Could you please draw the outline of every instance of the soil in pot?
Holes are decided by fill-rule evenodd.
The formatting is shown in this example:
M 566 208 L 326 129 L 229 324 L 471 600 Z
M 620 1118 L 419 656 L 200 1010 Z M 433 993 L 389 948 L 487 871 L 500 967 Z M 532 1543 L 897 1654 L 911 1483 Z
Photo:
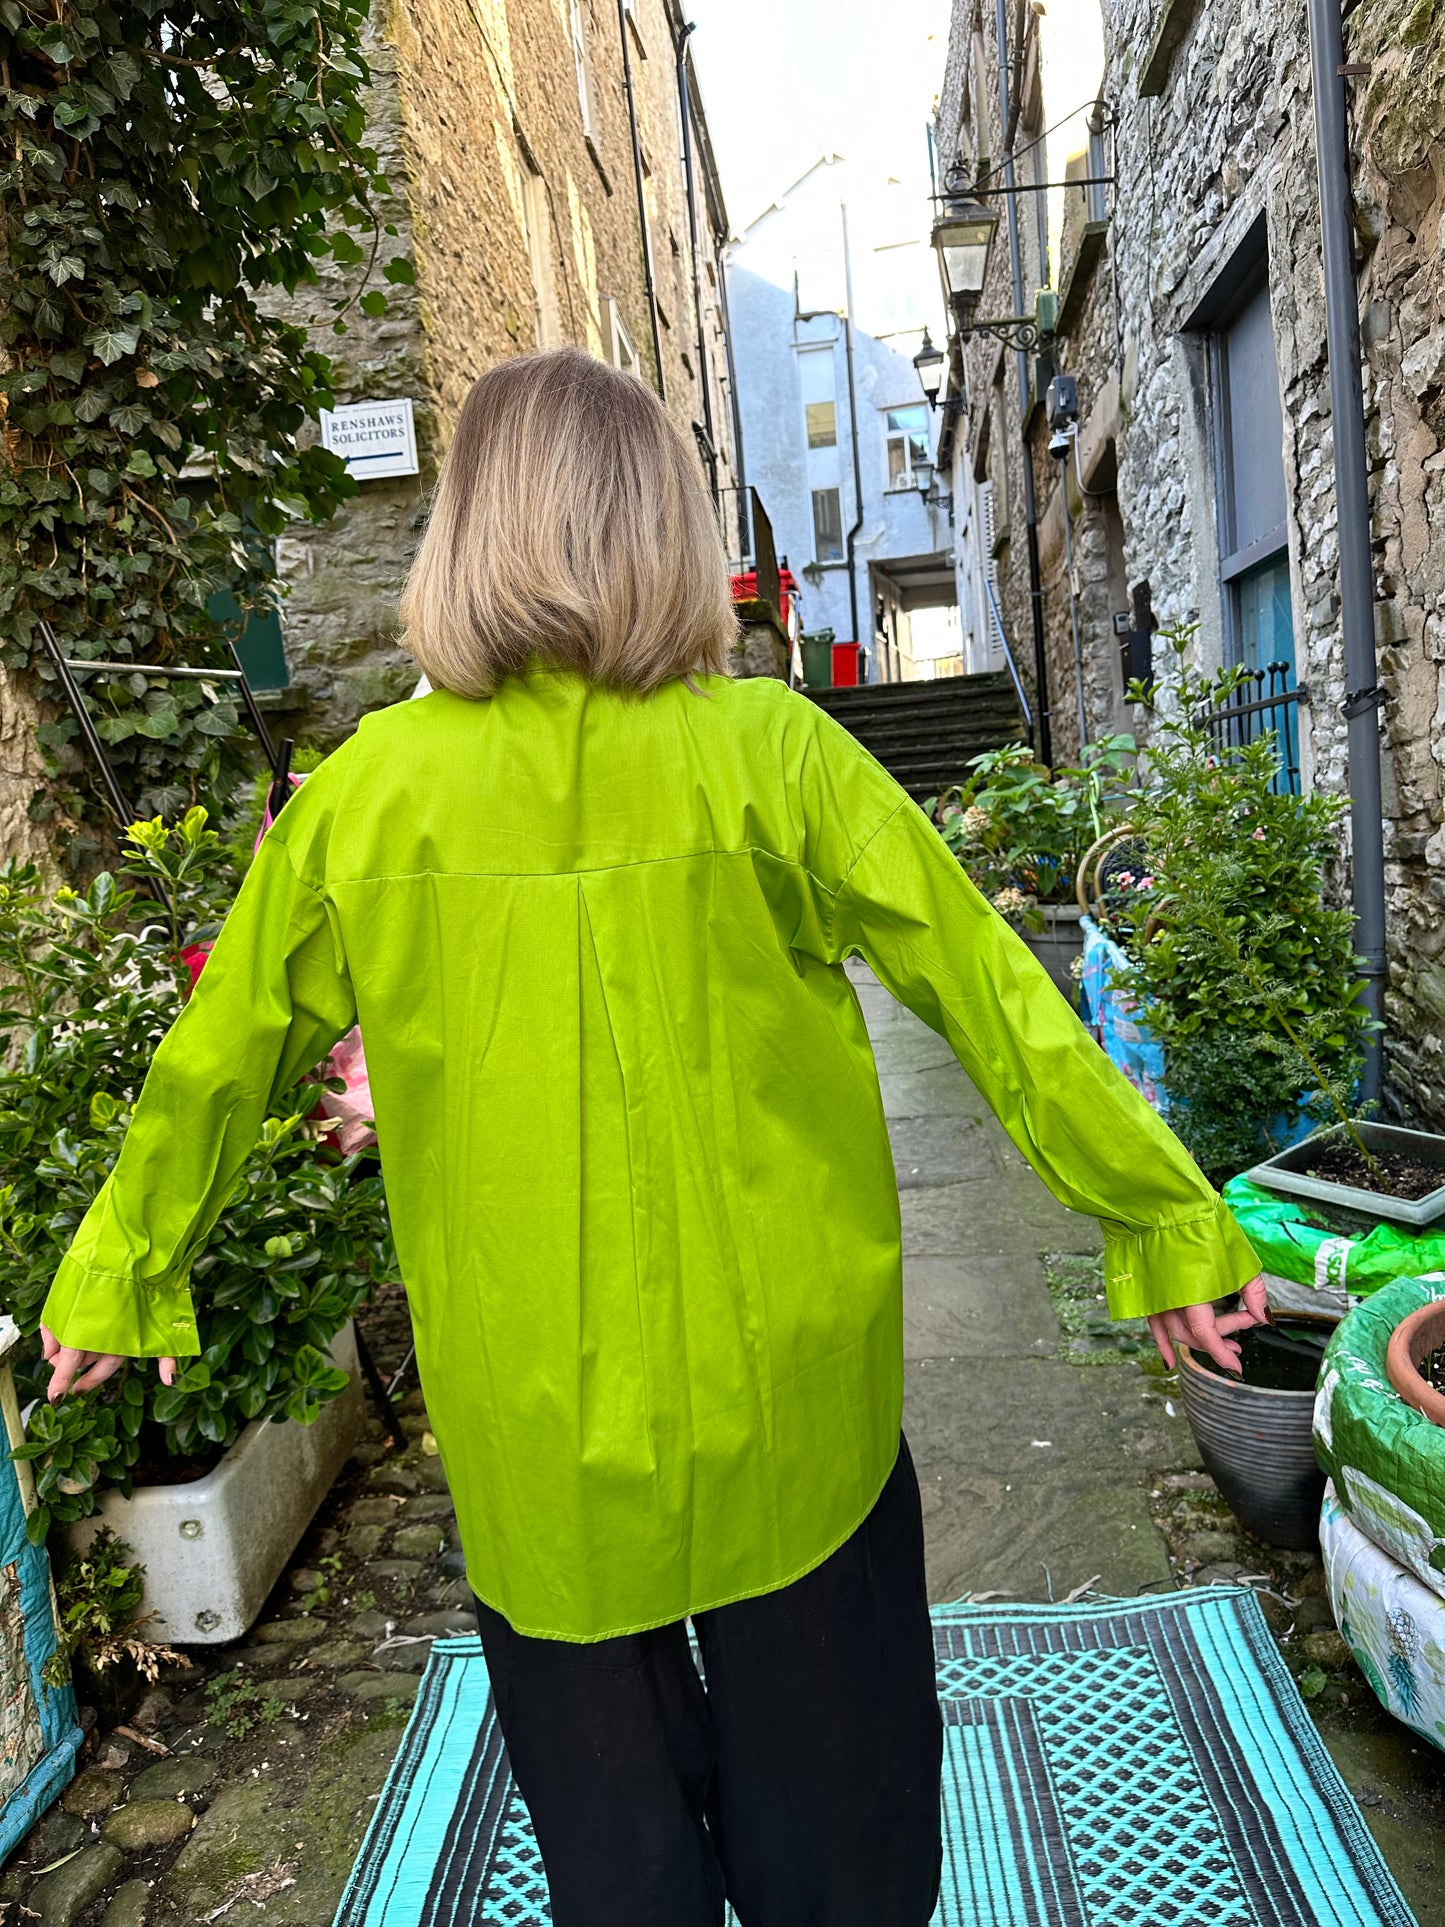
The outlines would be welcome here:
M 1273 1390 L 1310 1393 L 1314 1391 L 1329 1333 L 1311 1324 L 1282 1321 L 1270 1326 L 1253 1328 L 1237 1336 L 1241 1352 L 1242 1380 L 1245 1384 Z M 1199 1367 L 1233 1381 L 1235 1374 L 1225 1374 L 1205 1352 L 1197 1351 L 1192 1355 Z
M 1352 1142 L 1343 1140 L 1323 1145 L 1307 1169 L 1310 1177 L 1412 1202 L 1420 1200 L 1439 1188 L 1442 1182 L 1442 1170 L 1406 1153 L 1383 1149 L 1373 1152 L 1373 1170 Z

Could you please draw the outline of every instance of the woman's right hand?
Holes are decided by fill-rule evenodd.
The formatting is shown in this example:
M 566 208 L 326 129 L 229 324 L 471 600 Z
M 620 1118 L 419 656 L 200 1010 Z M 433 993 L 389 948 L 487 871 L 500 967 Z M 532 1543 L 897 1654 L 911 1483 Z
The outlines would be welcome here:
M 1165 1365 L 1172 1371 L 1176 1366 L 1175 1343 L 1182 1342 L 1210 1357 L 1225 1370 L 1238 1376 L 1242 1370 L 1240 1346 L 1229 1334 L 1269 1323 L 1264 1277 L 1261 1273 L 1242 1289 L 1239 1309 L 1219 1316 L 1208 1302 L 1149 1315 L 1148 1324 Z
M 41 1326 L 41 1336 L 44 1360 L 51 1366 L 51 1377 L 47 1391 L 48 1402 L 55 1405 L 68 1391 L 83 1392 L 93 1389 L 113 1375 L 126 1361 L 124 1355 L 106 1354 L 64 1346 L 48 1328 Z M 162 1384 L 173 1384 L 176 1373 L 176 1358 L 164 1357 L 158 1360 Z

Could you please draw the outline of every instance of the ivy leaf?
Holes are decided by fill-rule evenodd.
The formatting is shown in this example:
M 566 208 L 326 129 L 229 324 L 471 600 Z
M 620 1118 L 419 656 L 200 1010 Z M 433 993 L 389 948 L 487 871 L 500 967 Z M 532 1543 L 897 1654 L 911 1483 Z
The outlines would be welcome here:
M 52 23 L 34 35 L 33 45 L 58 66 L 70 65 L 74 60 L 75 54 L 68 38 L 66 27 Z
M 330 251 L 334 260 L 341 266 L 357 265 L 365 258 L 363 250 L 351 235 L 343 230 L 339 230 L 331 237 Z
M 86 338 L 86 344 L 99 359 L 108 366 L 125 356 L 135 352 L 138 342 L 138 330 L 114 324 L 107 324 L 89 334 Z
M 415 284 L 415 271 L 412 263 L 407 257 L 398 255 L 394 257 L 385 264 L 382 271 L 384 280 L 394 284 L 410 286 Z
M 373 290 L 362 295 L 358 304 L 362 312 L 370 318 L 382 318 L 387 312 L 387 297 L 379 291 Z
M 242 184 L 252 199 L 258 201 L 263 199 L 273 191 L 277 184 L 275 177 L 264 170 L 259 159 L 255 159 L 242 176 Z

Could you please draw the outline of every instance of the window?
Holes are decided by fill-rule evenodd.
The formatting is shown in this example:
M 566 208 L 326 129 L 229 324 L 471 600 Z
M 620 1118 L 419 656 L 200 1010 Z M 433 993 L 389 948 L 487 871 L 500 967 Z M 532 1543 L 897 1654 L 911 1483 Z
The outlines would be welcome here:
M 592 79 L 583 12 L 583 0 L 570 0 L 570 32 L 579 105 L 584 136 L 590 141 L 595 138 Z
M 605 296 L 603 304 L 606 327 L 606 356 L 617 367 L 625 372 L 640 376 L 639 358 L 620 316 L 617 300 L 612 296 Z
M 928 409 L 926 404 L 920 404 L 885 410 L 887 470 L 886 487 L 891 490 L 915 488 L 914 469 L 916 462 L 930 459 Z
M 836 488 L 814 489 L 812 495 L 815 559 L 820 562 L 842 560 L 843 553 L 840 491 Z
M 522 195 L 529 261 L 534 297 L 534 312 L 537 348 L 544 351 L 561 345 L 561 329 L 556 287 L 553 239 L 546 184 L 543 176 L 528 169 L 524 176 Z
M 831 400 L 805 403 L 807 442 L 809 449 L 835 447 L 837 442 L 836 425 L 836 402 Z
M 1210 342 L 1220 575 L 1224 593 L 1226 650 L 1230 660 L 1257 672 L 1276 662 L 1294 670 L 1294 644 L 1287 543 L 1287 498 L 1283 459 L 1283 418 L 1267 276 L 1262 267 Z

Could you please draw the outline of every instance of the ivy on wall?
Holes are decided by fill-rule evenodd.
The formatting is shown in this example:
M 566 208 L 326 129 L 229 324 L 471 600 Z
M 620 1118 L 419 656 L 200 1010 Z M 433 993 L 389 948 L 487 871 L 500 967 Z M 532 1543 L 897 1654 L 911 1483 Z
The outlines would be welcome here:
M 223 590 L 244 610 L 269 605 L 275 541 L 290 516 L 325 519 L 354 488 L 338 457 L 294 440 L 307 417 L 332 402 L 330 364 L 301 328 L 263 312 L 265 291 L 316 281 L 319 263 L 375 264 L 385 242 L 371 207 L 387 187 L 365 138 L 364 0 L 0 0 L 0 661 L 11 675 L 38 677 L 46 700 L 40 737 L 57 780 L 30 804 L 76 863 L 88 862 L 109 819 L 40 644 L 38 623 L 48 620 L 68 657 L 229 667 L 223 633 L 207 606 Z M 122 671 L 83 677 L 118 776 L 141 816 L 222 803 L 257 756 L 225 681 L 155 680 Z M 400 257 L 384 264 L 384 279 L 410 281 L 410 264 Z M 385 308 L 377 288 L 359 297 L 368 314 Z M 345 332 L 344 303 L 330 323 Z

